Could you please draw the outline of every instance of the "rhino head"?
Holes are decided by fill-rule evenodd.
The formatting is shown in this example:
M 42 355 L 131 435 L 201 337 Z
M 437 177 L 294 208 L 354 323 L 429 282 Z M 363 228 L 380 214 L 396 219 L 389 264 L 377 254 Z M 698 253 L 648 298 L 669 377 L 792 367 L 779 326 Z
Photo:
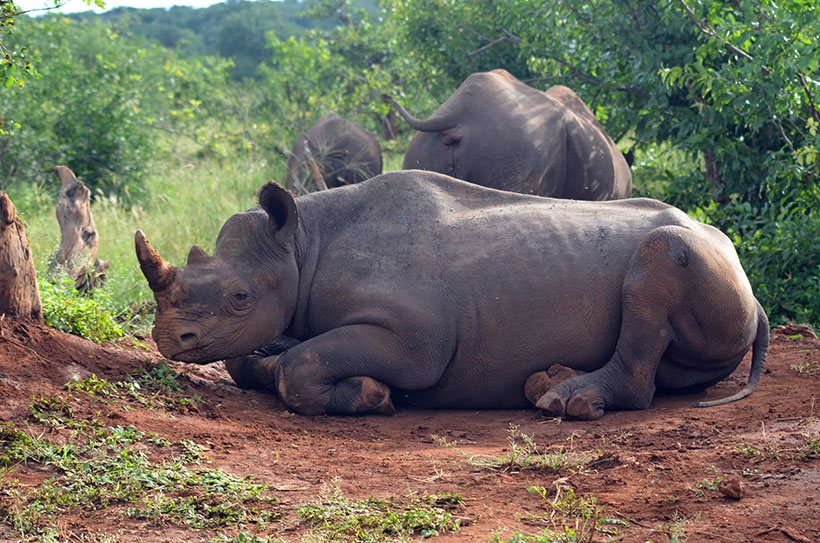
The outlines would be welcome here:
M 170 359 L 198 363 L 205 363 L 249 354 L 278 338 L 288 326 L 295 310 L 298 290 L 298 269 L 294 252 L 294 234 L 298 221 L 296 204 L 288 192 L 271 181 L 259 191 L 260 208 L 233 215 L 223 226 L 218 236 L 214 257 L 195 245 L 191 248 L 185 267 L 170 266 L 149 243 L 141 231 L 135 233 L 136 253 L 142 270 L 156 299 L 157 307 L 152 335 L 161 353 Z

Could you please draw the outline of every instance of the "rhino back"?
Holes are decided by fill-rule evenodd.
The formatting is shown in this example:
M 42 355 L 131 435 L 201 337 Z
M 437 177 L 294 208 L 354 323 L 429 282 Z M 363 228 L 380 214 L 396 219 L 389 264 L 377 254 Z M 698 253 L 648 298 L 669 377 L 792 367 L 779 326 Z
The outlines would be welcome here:
M 601 366 L 614 349 L 620 325 L 620 293 L 627 264 L 641 238 L 653 228 L 666 224 L 698 225 L 679 210 L 656 201 L 640 199 L 599 203 L 543 198 L 486 189 L 431 172 L 408 171 L 380 176 L 361 184 L 297 200 L 305 226 L 320 243 L 309 294 L 306 328 L 316 335 L 339 326 L 364 322 L 385 326 L 410 341 L 433 345 L 449 362 L 438 385 L 421 393 L 398 394 L 396 398 L 432 406 L 438 401 L 480 408 L 483 391 L 494 398 L 523 398 L 523 380 L 535 371 L 557 362 L 583 370 Z

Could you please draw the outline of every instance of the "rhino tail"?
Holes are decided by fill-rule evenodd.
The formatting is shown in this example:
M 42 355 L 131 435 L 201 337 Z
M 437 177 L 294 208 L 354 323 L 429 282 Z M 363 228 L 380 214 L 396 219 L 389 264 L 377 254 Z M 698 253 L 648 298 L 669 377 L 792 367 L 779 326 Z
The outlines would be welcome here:
M 437 116 L 422 120 L 415 117 L 410 113 L 396 100 L 387 94 L 383 94 L 382 97 L 384 101 L 393 105 L 408 125 L 418 131 L 425 132 L 441 132 L 456 125 L 448 116 Z
M 731 396 L 716 400 L 703 402 L 698 402 L 692 405 L 695 407 L 709 407 L 726 404 L 739 400 L 748 396 L 755 390 L 763 372 L 768 350 L 769 340 L 769 322 L 766 314 L 759 302 L 757 302 L 758 323 L 757 336 L 752 346 L 752 358 L 750 372 L 747 384 L 742 390 Z

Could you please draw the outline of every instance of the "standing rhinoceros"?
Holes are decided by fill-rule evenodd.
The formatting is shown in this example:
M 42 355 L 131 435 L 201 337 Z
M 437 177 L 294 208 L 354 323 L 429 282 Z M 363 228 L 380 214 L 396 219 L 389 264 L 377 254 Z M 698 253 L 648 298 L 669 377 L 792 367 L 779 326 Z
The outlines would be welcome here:
M 416 119 L 392 98 L 387 97 L 411 127 L 419 131 L 412 139 L 404 156 L 403 168 L 437 171 L 483 186 L 525 194 L 587 200 L 610 200 L 631 197 L 631 171 L 624 157 L 584 103 L 570 88 L 556 85 L 543 92 L 528 86 L 503 69 L 471 74 L 447 101 L 427 120 Z
M 592 420 L 607 410 L 648 408 L 655 391 L 699 391 L 729 376 L 754 345 L 749 385 L 729 400 L 751 394 L 761 374 L 768 344 L 768 322 L 752 291 L 731 242 L 722 233 L 661 202 L 645 199 L 590 202 L 534 197 L 484 188 L 432 172 L 404 171 L 383 174 L 364 183 L 294 198 L 273 182 L 261 188 L 259 208 L 231 216 L 219 232 L 214 257 L 194 245 L 184 268 L 168 265 L 137 231 L 136 246 L 138 260 L 158 303 L 153 336 L 161 353 L 172 359 L 198 363 L 229 359 L 228 369 L 240 386 L 274 389 L 291 409 L 300 413 L 393 413 L 393 402 L 431 408 L 517 408 L 528 404 L 527 396 L 548 413 Z M 265 347 L 284 336 L 295 339 L 286 351 Z M 557 383 L 570 369 L 586 372 Z
M 287 163 L 286 185 L 304 193 L 310 188 L 315 190 L 338 187 L 347 184 L 353 184 L 382 173 L 382 157 L 380 145 L 374 136 L 359 126 L 340 117 L 335 112 L 320 118 L 316 124 L 296 139 Z

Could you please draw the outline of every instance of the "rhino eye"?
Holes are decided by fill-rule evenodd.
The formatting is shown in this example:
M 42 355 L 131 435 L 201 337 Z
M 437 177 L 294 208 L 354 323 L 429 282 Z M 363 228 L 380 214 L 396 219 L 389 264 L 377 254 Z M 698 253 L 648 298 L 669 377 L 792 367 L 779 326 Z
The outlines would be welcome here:
M 250 297 L 249 293 L 245 291 L 238 291 L 233 295 L 234 299 L 235 300 L 239 302 L 243 302 L 247 301 Z

